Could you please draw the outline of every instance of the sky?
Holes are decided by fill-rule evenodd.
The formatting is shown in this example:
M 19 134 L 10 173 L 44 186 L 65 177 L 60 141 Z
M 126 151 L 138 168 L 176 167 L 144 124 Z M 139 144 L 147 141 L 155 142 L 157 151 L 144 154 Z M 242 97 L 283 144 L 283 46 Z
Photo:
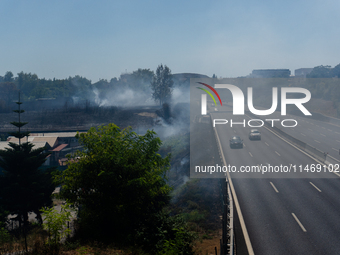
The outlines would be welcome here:
M 18 72 L 35 73 L 39 78 L 54 79 L 62 79 L 79 75 L 87 78 L 94 82 L 103 79 L 117 78 L 123 73 L 131 73 L 139 68 L 155 70 L 159 64 L 167 65 L 173 73 L 198 73 L 210 76 L 214 74 L 221 78 L 245 76 L 251 73 L 253 69 L 269 69 L 288 68 L 294 75 L 294 70 L 300 68 L 310 68 L 321 65 L 329 65 L 333 67 L 340 63 L 340 34 L 339 30 L 340 18 L 340 0 L 288 0 L 284 1 L 272 0 L 231 0 L 199 1 L 189 0 L 185 1 L 141 0 L 110 1 L 66 0 L 51 1 L 39 0 L 0 0 L 0 76 L 10 70 L 16 77 Z

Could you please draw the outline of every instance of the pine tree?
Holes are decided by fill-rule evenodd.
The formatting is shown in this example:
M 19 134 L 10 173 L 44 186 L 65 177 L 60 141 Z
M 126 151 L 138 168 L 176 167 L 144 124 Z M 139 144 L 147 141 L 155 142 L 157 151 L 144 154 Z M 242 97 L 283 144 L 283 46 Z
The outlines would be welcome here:
M 3 206 L 10 214 L 16 215 L 21 229 L 23 223 L 23 232 L 26 241 L 26 236 L 28 221 L 28 213 L 35 212 L 40 223 L 42 223 L 39 209 L 45 206 L 49 206 L 52 204 L 51 195 L 54 189 L 51 176 L 52 169 L 43 171 L 39 169 L 46 160 L 46 157 L 50 154 L 43 148 L 33 149 L 34 145 L 29 142 L 21 143 L 22 138 L 30 134 L 27 132 L 21 132 L 21 128 L 28 123 L 20 121 L 20 115 L 25 111 L 20 109 L 21 103 L 19 94 L 18 109 L 13 111 L 19 115 L 19 122 L 11 122 L 11 124 L 17 127 L 19 131 L 10 134 L 19 139 L 19 144 L 11 142 L 9 142 L 9 148 L 0 151 L 0 166 L 2 169 L 2 174 L 0 174 L 0 202 Z

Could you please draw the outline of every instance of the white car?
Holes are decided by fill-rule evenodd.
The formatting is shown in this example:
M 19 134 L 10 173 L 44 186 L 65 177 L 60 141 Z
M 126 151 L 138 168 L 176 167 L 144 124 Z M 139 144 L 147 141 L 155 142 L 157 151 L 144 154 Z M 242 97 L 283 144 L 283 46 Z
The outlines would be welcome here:
M 259 130 L 255 129 L 252 129 L 249 134 L 249 139 L 252 140 L 261 140 L 261 132 L 260 134 Z

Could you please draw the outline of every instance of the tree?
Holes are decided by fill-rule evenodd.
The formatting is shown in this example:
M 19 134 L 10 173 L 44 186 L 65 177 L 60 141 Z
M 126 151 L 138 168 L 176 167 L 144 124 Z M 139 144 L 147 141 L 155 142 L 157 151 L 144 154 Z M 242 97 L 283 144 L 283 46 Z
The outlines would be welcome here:
M 28 132 L 21 132 L 20 128 L 28 123 L 22 122 L 21 123 L 20 116 L 24 111 L 19 108 L 21 104 L 19 95 L 18 107 L 19 109 L 14 111 L 19 114 L 19 122 L 12 122 L 10 123 L 18 128 L 19 132 L 13 132 L 12 135 L 19 139 L 19 144 L 11 142 L 5 150 L 0 150 L 0 166 L 2 169 L 2 176 L 0 173 L 0 202 L 4 208 L 10 214 L 17 215 L 20 228 L 23 222 L 23 232 L 26 242 L 26 231 L 28 223 L 28 212 L 35 212 L 41 223 L 41 218 L 39 209 L 44 206 L 49 206 L 52 202 L 50 197 L 54 189 L 51 176 L 51 170 L 41 171 L 39 168 L 45 161 L 49 153 L 44 152 L 45 148 L 33 149 L 34 145 L 29 142 L 21 143 L 21 139 L 26 136 L 28 136 Z M 26 245 L 27 250 L 27 242 Z
M 307 78 L 331 78 L 332 76 L 332 70 L 331 66 L 325 66 L 321 65 L 321 66 L 314 67 L 312 71 L 308 74 L 307 73 Z
M 161 141 L 156 135 L 154 131 L 147 131 L 145 135 L 138 135 L 129 128 L 121 130 L 114 124 L 90 129 L 87 133 L 77 134 L 77 138 L 84 147 L 83 151 L 76 154 L 66 170 L 55 176 L 57 182 L 62 183 L 61 197 L 81 208 L 79 212 L 80 218 L 80 233 L 98 240 L 107 240 L 113 237 L 116 242 L 131 242 L 136 234 L 138 229 L 154 215 L 161 211 L 163 207 L 170 202 L 170 188 L 166 183 L 166 174 L 169 164 L 169 156 L 162 158 L 158 153 Z
M 61 205 L 61 208 L 59 213 L 54 207 L 48 208 L 46 207 L 41 209 L 42 215 L 45 219 L 43 224 L 43 228 L 49 232 L 49 244 L 57 248 L 59 245 L 60 240 L 65 237 L 71 233 L 71 229 L 67 228 L 67 223 L 71 221 L 72 216 L 73 208 L 71 208 L 69 204 L 64 204 L 66 205 Z
M 333 77 L 337 77 L 340 78 L 340 64 L 339 64 L 333 68 L 332 71 L 332 75 Z
M 160 104 L 161 105 L 169 100 L 172 94 L 173 80 L 172 76 L 171 71 L 165 64 L 164 68 L 162 64 L 157 67 L 156 73 L 153 77 L 151 84 L 151 87 L 153 91 L 152 95 L 155 100 L 159 100 Z
M 12 82 L 0 82 L 0 92 L 1 90 L 0 98 L 0 102 L 3 104 L 1 108 L 2 108 L 2 110 L 6 111 L 10 108 L 10 104 L 14 98 L 17 94 L 17 92 L 16 85 Z
M 12 82 L 13 80 L 13 73 L 11 71 L 7 71 L 4 77 L 4 82 Z

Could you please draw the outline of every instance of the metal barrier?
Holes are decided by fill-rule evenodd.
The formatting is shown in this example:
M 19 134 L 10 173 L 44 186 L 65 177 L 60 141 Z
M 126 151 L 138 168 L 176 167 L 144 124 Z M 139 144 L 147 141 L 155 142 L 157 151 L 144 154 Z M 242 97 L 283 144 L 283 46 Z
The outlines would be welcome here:
M 220 255 L 224 255 L 228 254 L 233 255 L 235 254 L 234 225 L 234 214 L 233 199 L 231 191 L 227 177 L 226 179 L 221 179 L 221 184 L 220 182 L 221 187 L 222 201 L 223 210 L 222 221 L 222 238 L 220 242 Z M 222 162 L 223 162 L 221 148 L 219 140 L 215 129 L 215 136 L 216 142 Z M 212 122 L 212 117 L 210 114 L 210 119 Z
M 221 187 L 222 201 L 223 208 L 222 223 L 222 237 L 220 245 L 220 254 L 222 255 L 229 254 L 233 255 L 235 250 L 234 243 L 234 220 L 233 199 L 231 193 L 229 184 L 227 180 L 221 179 L 221 184 L 220 182 Z

